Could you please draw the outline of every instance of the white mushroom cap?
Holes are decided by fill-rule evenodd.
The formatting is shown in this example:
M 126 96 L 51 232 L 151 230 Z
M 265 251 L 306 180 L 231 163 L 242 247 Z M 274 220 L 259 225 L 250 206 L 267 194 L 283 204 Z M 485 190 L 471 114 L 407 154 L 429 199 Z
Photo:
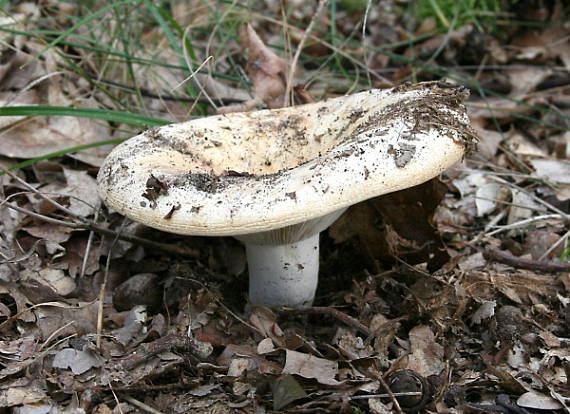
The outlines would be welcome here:
M 154 228 L 178 234 L 217 236 L 259 233 L 285 227 L 313 221 L 366 199 L 417 185 L 429 180 L 460 160 L 474 140 L 465 110 L 461 102 L 467 95 L 464 89 L 434 82 L 382 90 L 373 90 L 311 104 L 286 108 L 208 117 L 152 129 L 117 146 L 105 161 L 98 176 L 100 194 L 106 204 L 132 219 Z

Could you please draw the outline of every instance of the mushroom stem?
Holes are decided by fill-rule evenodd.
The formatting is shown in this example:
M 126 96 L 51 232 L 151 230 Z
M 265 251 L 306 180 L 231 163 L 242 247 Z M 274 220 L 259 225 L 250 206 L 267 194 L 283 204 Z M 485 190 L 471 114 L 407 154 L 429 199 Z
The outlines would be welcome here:
M 287 244 L 265 245 L 246 243 L 246 249 L 249 271 L 249 297 L 250 303 L 272 307 L 287 306 L 297 308 L 311 306 L 315 295 L 318 280 L 319 260 L 319 232 L 305 239 Z

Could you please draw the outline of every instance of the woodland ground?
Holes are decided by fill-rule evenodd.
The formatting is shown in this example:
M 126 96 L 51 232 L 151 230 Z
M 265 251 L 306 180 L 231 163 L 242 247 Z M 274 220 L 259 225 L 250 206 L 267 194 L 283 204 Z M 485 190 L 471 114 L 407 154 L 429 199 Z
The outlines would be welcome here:
M 299 1 L 127 0 L 112 2 L 8 1 L 0 1 L 0 221 L 0 413 L 199 413 L 332 412 L 543 413 L 570 410 L 570 85 L 570 9 L 561 1 L 520 0 L 510 5 L 492 1 Z M 315 307 L 297 311 L 247 307 L 247 274 L 243 246 L 232 238 L 180 237 L 145 228 L 105 208 L 97 196 L 95 176 L 111 146 L 150 127 L 226 111 L 281 106 L 291 91 L 296 104 L 368 89 L 439 78 L 467 86 L 472 93 L 466 104 L 480 139 L 479 149 L 435 181 L 355 205 L 321 237 L 321 275 Z M 400 391 L 412 394 L 394 399 Z

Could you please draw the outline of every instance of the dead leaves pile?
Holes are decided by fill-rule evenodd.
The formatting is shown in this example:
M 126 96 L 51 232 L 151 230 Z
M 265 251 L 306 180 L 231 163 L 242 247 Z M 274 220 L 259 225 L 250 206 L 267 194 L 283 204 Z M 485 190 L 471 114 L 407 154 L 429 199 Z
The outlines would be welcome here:
M 356 205 L 323 236 L 318 306 L 300 311 L 245 307 L 246 275 L 244 250 L 235 240 L 194 238 L 184 241 L 124 221 L 102 207 L 96 195 L 94 176 L 107 149 L 103 148 L 37 163 L 15 175 L 0 177 L 0 410 L 29 413 L 166 411 L 170 412 L 374 412 L 521 412 L 569 411 L 570 337 L 570 270 L 568 266 L 570 198 L 569 94 L 570 50 L 561 2 L 546 10 L 519 9 L 526 19 L 554 22 L 539 29 L 517 28 L 505 43 L 470 26 L 398 50 L 407 56 L 419 56 L 442 65 L 482 64 L 477 79 L 484 89 L 474 88 L 467 107 L 482 140 L 478 151 L 439 180 Z M 0 105 L 46 105 L 117 109 L 114 102 L 67 69 L 57 49 L 44 50 L 44 44 L 21 35 L 1 34 Z M 242 63 L 253 86 L 251 94 L 201 73 L 192 78 L 193 85 L 219 105 L 219 112 L 283 106 L 289 62 L 261 39 L 277 39 L 273 28 L 262 25 L 244 27 L 237 50 L 248 49 Z M 0 166 L 7 169 L 19 159 L 120 136 L 125 127 L 99 121 L 55 116 L 0 118 Z M 364 60 L 378 86 L 403 81 L 413 68 L 400 64 L 388 80 L 374 72 L 395 64 L 386 56 L 358 49 L 337 51 L 346 67 L 360 67 L 355 61 Z M 397 15 L 371 8 L 366 44 L 373 46 L 403 40 L 407 33 Z M 295 102 L 312 100 L 305 86 L 311 83 L 313 93 L 348 89 L 342 78 L 326 86 L 326 77 L 300 67 Z M 185 80 L 183 71 L 154 68 L 140 72 L 141 85 L 160 94 Z M 143 96 L 145 114 L 181 121 L 189 108 L 177 100 L 167 102 L 154 96 Z M 22 30 L 30 28 L 40 9 L 22 2 L 4 22 Z M 322 57 L 331 52 L 316 29 L 303 50 L 310 57 Z M 339 8 L 338 30 L 346 34 L 359 31 L 359 18 Z M 166 255 L 157 241 L 184 244 L 185 256 Z M 309 23 L 311 6 L 298 3 L 291 21 Z M 47 1 L 57 13 L 77 13 L 74 7 Z M 197 24 L 206 9 L 197 8 L 186 24 Z M 174 52 L 156 51 L 165 62 L 177 62 Z M 433 22 L 418 22 L 416 35 L 428 32 Z M 290 39 L 298 45 L 303 33 L 293 29 Z M 106 74 L 120 79 L 120 67 Z M 88 68 L 89 55 L 76 58 Z M 173 8 L 181 13 L 185 8 L 173 0 Z M 327 13 L 318 24 L 332 24 Z M 429 74 L 418 69 L 416 76 L 429 78 Z

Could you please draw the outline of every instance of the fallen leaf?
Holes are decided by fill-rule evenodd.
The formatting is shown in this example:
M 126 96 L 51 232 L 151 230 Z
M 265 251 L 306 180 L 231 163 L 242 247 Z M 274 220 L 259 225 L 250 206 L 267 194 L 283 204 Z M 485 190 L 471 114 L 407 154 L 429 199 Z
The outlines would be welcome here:
M 250 24 L 247 24 L 241 35 L 241 43 L 244 48 L 248 49 L 248 57 L 246 69 L 254 85 L 254 90 L 257 98 L 261 100 L 270 108 L 279 108 L 283 106 L 285 101 L 286 78 L 287 72 L 287 65 L 285 61 L 277 56 L 272 50 L 267 47 Z
M 446 367 L 443 361 L 444 353 L 444 348 L 436 342 L 436 338 L 429 326 L 415 326 L 409 333 L 409 337 L 411 354 L 408 358 L 408 364 L 406 368 L 414 371 L 423 376 L 438 375 Z
M 307 397 L 306 393 L 301 386 L 292 375 L 284 375 L 276 380 L 273 386 L 273 409 L 277 411 L 280 410 L 293 401 Z
M 492 317 L 495 313 L 496 301 L 484 301 L 479 307 L 472 315 L 471 320 L 473 324 L 479 324 L 485 319 Z
M 335 378 L 338 373 L 338 363 L 336 362 L 295 351 L 286 350 L 286 357 L 285 366 L 283 367 L 282 374 L 292 374 L 307 378 L 316 379 L 319 383 L 327 385 L 339 385 L 340 383 Z
M 113 332 L 118 342 L 125 345 L 132 341 L 143 331 L 147 316 L 146 306 L 142 305 L 136 305 L 130 309 L 126 318 L 123 326 Z
M 535 171 L 531 176 L 544 179 L 548 181 L 563 184 L 570 184 L 570 162 L 561 160 L 545 159 L 532 159 L 530 162 Z
M 11 386 L 6 389 L 0 389 L 0 407 L 12 407 L 21 405 L 38 403 L 44 400 L 47 396 L 42 386 L 34 381 L 25 385 Z
M 74 374 L 79 375 L 94 367 L 101 367 L 105 362 L 96 354 L 91 350 L 88 349 L 84 350 L 79 350 L 72 348 L 65 348 L 57 352 L 53 360 L 52 365 L 55 368 L 66 369 L 70 369 Z
M 562 404 L 551 397 L 534 391 L 523 393 L 517 400 L 517 405 L 522 407 L 527 408 L 542 410 L 558 410 L 564 408 Z

